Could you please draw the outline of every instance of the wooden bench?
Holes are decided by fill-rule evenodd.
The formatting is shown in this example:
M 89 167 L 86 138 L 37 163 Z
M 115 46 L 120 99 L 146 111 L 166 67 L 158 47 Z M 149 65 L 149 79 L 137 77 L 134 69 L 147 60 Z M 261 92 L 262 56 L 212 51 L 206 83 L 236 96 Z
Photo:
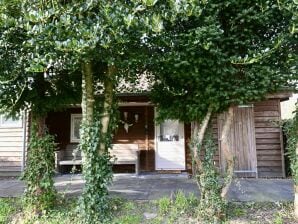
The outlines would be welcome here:
M 135 165 L 135 172 L 138 176 L 139 172 L 139 155 L 138 144 L 114 144 L 113 143 L 112 148 L 110 151 L 111 156 L 115 158 L 115 161 L 112 162 L 115 164 L 131 164 Z
M 135 172 L 138 176 L 139 172 L 139 154 L 138 145 L 136 144 L 113 144 L 111 149 L 110 150 L 111 155 L 113 159 L 112 163 L 121 165 L 125 164 L 132 165 L 130 164 L 135 165 Z M 55 155 L 56 159 L 55 158 L 56 169 L 59 173 L 60 169 L 63 166 L 78 165 L 82 165 L 82 161 L 81 152 L 77 150 L 76 152 L 76 149 L 78 145 L 76 144 L 70 144 L 65 148 L 67 149 L 63 150 L 57 151 Z M 75 154 L 73 153 L 78 152 Z

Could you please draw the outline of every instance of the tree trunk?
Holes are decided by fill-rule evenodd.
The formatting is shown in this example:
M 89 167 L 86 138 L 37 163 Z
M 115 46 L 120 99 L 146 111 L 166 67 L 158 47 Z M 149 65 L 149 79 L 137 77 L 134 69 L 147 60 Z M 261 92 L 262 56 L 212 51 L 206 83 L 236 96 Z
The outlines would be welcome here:
M 116 70 L 115 66 L 109 66 L 107 72 L 104 82 L 104 98 L 103 109 L 101 119 L 102 128 L 101 131 L 102 136 L 106 136 L 108 132 L 110 120 L 111 112 L 113 101 L 113 89 L 114 91 L 113 79 L 116 72 Z M 99 153 L 103 153 L 106 149 L 106 146 L 104 142 L 103 141 L 100 145 Z
M 94 105 L 95 101 L 94 96 L 93 77 L 93 73 L 92 66 L 91 62 L 84 62 L 82 65 L 82 106 L 81 104 L 82 110 L 82 120 L 84 124 L 90 126 L 93 124 L 94 118 Z
M 225 198 L 227 194 L 232 181 L 234 170 L 234 160 L 232 152 L 229 144 L 228 137 L 232 123 L 234 114 L 233 112 L 233 108 L 231 105 L 228 110 L 228 113 L 224 124 L 222 133 L 221 138 L 221 152 L 222 152 L 227 163 L 226 174 L 227 172 L 227 178 L 224 186 L 221 193 L 221 197 L 224 198 Z
M 30 197 L 34 196 L 35 197 L 40 198 L 46 193 L 41 185 L 44 172 L 37 172 L 33 173 L 35 181 L 30 180 L 30 178 L 24 181 L 27 181 L 27 187 L 33 189 L 35 190 L 31 192 L 31 196 L 28 197 Z M 33 113 L 32 118 L 32 124 L 36 127 L 31 128 L 35 128 L 37 137 L 41 140 L 45 135 L 46 129 L 45 120 L 45 116 L 35 116 Z M 27 162 L 26 172 L 30 171 L 33 169 L 37 169 L 33 167 L 41 161 L 33 156 L 31 160 L 28 159 Z M 37 153 L 30 150 L 37 150 L 38 155 L 42 155 L 45 149 L 46 148 L 40 147 L 36 149 L 34 149 L 28 150 L 28 157 L 29 159 L 30 157 L 33 152 L 33 155 Z M 39 202 L 38 204 L 34 204 L 32 208 L 32 211 L 34 215 L 40 215 L 42 211 L 41 210 Z M 32 175 L 30 172 L 29 175 L 31 174 Z
M 42 117 L 38 117 L 34 119 L 35 124 L 36 122 L 37 130 L 37 134 L 39 138 L 40 138 L 44 137 L 46 129 L 45 120 L 46 119 L 45 116 L 40 116 Z
M 196 144 L 192 147 L 194 164 L 193 171 L 194 173 L 201 169 L 201 165 L 200 156 L 198 153 L 198 151 L 197 147 L 201 147 L 203 142 L 204 136 L 209 122 L 212 114 L 212 109 L 210 105 L 207 112 L 207 113 L 201 124 L 201 125 L 197 122 L 193 122 L 193 131 L 192 135 L 196 140 Z
M 297 178 L 298 173 L 297 173 L 298 171 L 297 171 L 293 174 L 297 176 L 293 178 L 296 180 L 294 182 L 294 195 L 295 193 L 294 198 L 294 215 L 297 220 L 298 220 L 298 185 L 297 181 L 298 177 Z M 296 147 L 296 160 L 291 162 L 293 162 L 298 163 L 298 142 L 297 140 Z M 298 135 L 298 129 L 297 131 L 297 137 Z

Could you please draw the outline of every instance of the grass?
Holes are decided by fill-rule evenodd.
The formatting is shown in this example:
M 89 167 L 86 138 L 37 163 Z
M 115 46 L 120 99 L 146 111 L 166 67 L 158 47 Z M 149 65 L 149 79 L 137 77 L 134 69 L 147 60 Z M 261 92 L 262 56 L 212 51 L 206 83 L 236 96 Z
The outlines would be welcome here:
M 196 208 L 198 204 L 198 200 L 192 194 L 185 196 L 182 192 L 178 192 L 170 197 L 164 197 L 156 201 L 129 201 L 119 198 L 111 198 L 113 218 L 109 224 L 137 224 L 142 223 L 146 224 L 175 223 L 197 223 L 197 213 Z M 228 216 L 225 224 L 251 223 L 286 224 L 296 223 L 292 216 L 293 208 L 293 203 L 230 203 L 228 207 Z M 20 199 L 0 199 L 0 224 L 5 224 L 9 223 L 14 224 L 20 223 L 33 224 L 78 224 L 80 221 L 77 214 L 80 212 L 76 210 L 76 199 L 64 199 L 60 201 L 54 209 L 36 219 L 26 220 L 27 215 L 21 212 L 21 203 Z
M 13 215 L 19 212 L 20 212 L 20 200 L 16 199 L 8 198 L 0 198 L 0 224 L 4 224 L 9 223 Z

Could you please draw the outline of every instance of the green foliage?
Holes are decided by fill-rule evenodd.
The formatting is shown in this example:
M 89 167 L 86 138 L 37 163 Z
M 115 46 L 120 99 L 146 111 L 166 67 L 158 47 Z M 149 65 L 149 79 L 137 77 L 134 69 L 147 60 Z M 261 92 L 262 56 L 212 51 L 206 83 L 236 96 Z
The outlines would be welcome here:
M 112 136 L 117 124 L 117 104 L 114 104 L 111 111 L 111 120 L 109 124 L 109 129 L 106 135 L 103 135 L 101 131 L 102 126 L 101 121 L 102 112 L 103 108 L 99 106 L 96 111 L 95 121 L 93 123 L 91 127 L 83 123 L 81 129 L 81 136 L 80 148 L 84 155 L 83 162 L 83 173 L 85 181 L 86 181 L 82 196 L 80 199 L 78 209 L 83 220 L 87 223 L 101 223 L 110 220 L 111 214 L 111 210 L 108 193 L 108 186 L 112 180 L 112 158 L 110 155 L 109 151 L 111 144 Z M 105 144 L 105 151 L 100 151 L 100 144 Z
M 54 141 L 54 137 L 48 134 L 42 136 L 38 136 L 36 124 L 32 124 L 30 142 L 28 148 L 27 164 L 25 171 L 21 179 L 24 180 L 27 186 L 24 195 L 24 201 L 25 205 L 29 210 L 33 210 L 33 213 L 45 212 L 50 209 L 54 207 L 57 197 L 56 188 L 55 190 L 53 178 L 55 173 L 55 159 L 54 152 L 56 148 L 56 145 Z
M 115 224 L 128 224 L 133 223 L 137 224 L 141 223 L 148 224 L 159 224 L 163 223 L 170 224 L 178 224 L 185 223 L 192 224 L 198 223 L 195 210 L 198 203 L 198 201 L 196 197 L 190 195 L 184 197 L 188 199 L 188 208 L 189 212 L 185 213 L 177 213 L 179 214 L 176 219 L 170 220 L 172 210 L 165 214 L 158 213 L 157 217 L 148 220 L 144 218 L 144 212 L 151 213 L 155 213 L 160 210 L 159 203 L 160 199 L 157 201 L 148 201 L 144 202 L 136 201 L 128 201 L 124 199 L 111 197 L 110 201 L 113 217 L 108 223 Z M 8 199 L 0 199 L 0 218 L 6 217 L 0 224 L 15 223 L 34 224 L 38 223 L 47 224 L 81 224 L 82 221 L 76 208 L 76 199 L 70 199 L 59 201 L 55 207 L 43 215 L 30 220 L 26 219 L 22 214 L 18 213 L 20 210 L 20 201 L 18 198 L 14 199 L 10 198 Z M 225 223 L 260 223 L 260 217 L 268 223 L 277 223 L 281 221 L 285 223 L 295 223 L 295 222 L 292 216 L 293 210 L 293 202 L 283 203 L 239 203 L 229 203 L 229 215 Z M 164 197 L 171 201 L 170 210 L 173 205 L 173 200 L 168 197 Z M 207 222 L 199 222 L 204 224 Z
M 287 147 L 286 152 L 287 150 L 287 156 L 289 157 L 290 161 L 290 166 L 294 182 L 296 183 L 294 184 L 298 184 L 298 160 L 296 152 L 297 148 L 298 138 L 298 116 L 296 111 L 295 117 L 293 119 L 289 120 L 286 121 L 283 127 L 283 129 L 287 137 L 287 141 L 286 143 Z
M 171 206 L 171 202 L 170 198 L 166 197 L 162 197 L 164 198 L 159 199 L 158 202 L 159 211 L 161 215 L 167 214 L 169 211 Z
M 201 194 L 200 198 L 198 211 L 199 215 L 199 219 L 212 223 L 219 223 L 225 218 L 226 214 L 226 209 L 227 203 L 224 198 L 221 197 L 221 191 L 223 186 L 220 179 L 220 174 L 217 168 L 214 163 L 214 157 L 217 150 L 217 147 L 214 142 L 212 134 L 209 129 L 206 134 L 205 138 L 203 142 L 203 146 L 198 145 L 194 140 L 193 145 L 197 148 L 199 156 L 203 149 L 204 156 L 201 160 L 202 165 L 200 170 L 197 170 L 196 176 L 197 182 L 199 186 Z
M 8 198 L 0 198 L 0 224 L 4 224 L 9 223 L 9 221 L 14 213 L 16 212 L 19 206 L 19 204 L 17 200 Z
M 191 216 L 195 214 L 196 214 L 196 210 L 198 205 L 198 201 L 194 194 L 191 194 L 187 195 L 183 192 L 181 191 L 177 191 L 173 196 L 172 194 L 172 199 L 168 197 L 164 197 L 156 201 L 158 208 L 159 217 L 156 218 L 162 223 L 179 223 L 179 218 L 185 216 Z
M 267 94 L 290 85 L 288 82 L 297 71 L 295 63 L 295 58 L 297 54 L 297 47 L 295 39 L 298 35 L 289 32 L 293 24 L 294 13 L 278 5 L 278 1 L 257 1 L 252 0 L 246 1 L 229 0 L 225 1 L 211 0 L 201 9 L 201 13 L 179 22 L 174 28 L 165 26 L 165 30 L 161 35 L 148 37 L 148 41 L 153 50 L 152 56 L 147 65 L 157 79 L 152 94 L 153 101 L 158 105 L 161 118 L 174 118 L 186 121 L 202 121 L 210 105 L 214 112 L 221 112 L 231 105 L 244 104 L 248 102 L 260 100 Z M 281 3 L 285 5 L 292 2 L 287 0 Z

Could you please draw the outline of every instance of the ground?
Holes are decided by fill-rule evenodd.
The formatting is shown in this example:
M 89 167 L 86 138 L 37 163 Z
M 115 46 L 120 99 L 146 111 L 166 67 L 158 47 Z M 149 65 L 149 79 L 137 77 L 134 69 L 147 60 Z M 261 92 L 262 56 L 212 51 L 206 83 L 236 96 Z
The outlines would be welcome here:
M 109 188 L 111 197 L 111 204 L 113 219 L 108 224 L 128 224 L 149 223 L 153 224 L 164 223 L 191 223 L 198 223 L 196 207 L 198 203 L 197 196 L 199 192 L 194 180 L 189 179 L 187 175 L 146 175 L 142 176 L 126 175 L 115 175 L 113 185 Z M 292 217 L 293 203 L 293 184 L 292 180 L 286 179 L 237 179 L 233 183 L 228 195 L 229 200 L 228 209 L 228 216 L 225 223 L 228 224 L 255 223 L 292 224 L 296 223 Z M 80 223 L 77 218 L 76 203 L 76 199 L 80 195 L 84 182 L 80 175 L 64 175 L 55 178 L 55 185 L 60 193 L 60 197 L 57 207 L 34 222 L 28 223 L 63 224 L 75 224 Z M 5 179 L 0 181 L 0 224 L 13 223 L 22 223 L 24 218 L 21 214 L 21 201 L 20 197 L 24 189 L 24 184 L 20 181 L 16 179 Z
M 167 224 L 199 223 L 196 216 L 195 205 L 198 202 L 190 196 L 186 198 L 188 202 L 185 204 L 182 199 L 178 202 L 173 199 L 172 198 L 168 204 L 170 197 L 165 197 L 158 200 L 148 201 L 133 201 L 116 198 L 111 199 L 113 206 L 112 205 L 113 219 L 107 223 L 114 224 L 148 224 L 169 223 Z M 292 203 L 276 203 L 269 202 L 265 203 L 230 203 L 229 205 L 228 216 L 225 222 L 227 224 L 246 224 L 250 223 L 269 224 L 292 224 L 296 223 L 292 216 Z M 50 224 L 76 224 L 80 223 L 76 216 L 75 205 L 75 199 L 73 198 L 68 200 L 62 199 L 58 207 L 45 215 L 31 223 Z M 0 199 L 0 224 L 13 223 L 24 223 L 21 221 L 22 217 L 20 211 L 21 204 L 20 199 Z
M 111 195 L 122 197 L 129 200 L 155 200 L 165 196 L 169 196 L 178 191 L 178 190 L 182 190 L 186 193 L 193 193 L 197 196 L 199 193 L 198 188 L 194 180 L 189 178 L 186 174 L 168 175 L 164 174 L 144 175 L 139 176 L 123 174 L 115 174 L 114 177 L 113 185 L 109 188 Z M 294 197 L 293 186 L 293 181 L 290 179 L 236 179 L 233 183 L 229 191 L 228 196 L 229 201 L 242 202 L 260 202 L 293 201 Z M 55 177 L 55 185 L 58 191 L 68 196 L 76 196 L 80 195 L 84 182 L 81 175 L 64 175 Z M 19 180 L 3 179 L 5 180 L 0 180 L 0 197 L 17 197 L 21 196 L 24 190 L 24 183 Z

